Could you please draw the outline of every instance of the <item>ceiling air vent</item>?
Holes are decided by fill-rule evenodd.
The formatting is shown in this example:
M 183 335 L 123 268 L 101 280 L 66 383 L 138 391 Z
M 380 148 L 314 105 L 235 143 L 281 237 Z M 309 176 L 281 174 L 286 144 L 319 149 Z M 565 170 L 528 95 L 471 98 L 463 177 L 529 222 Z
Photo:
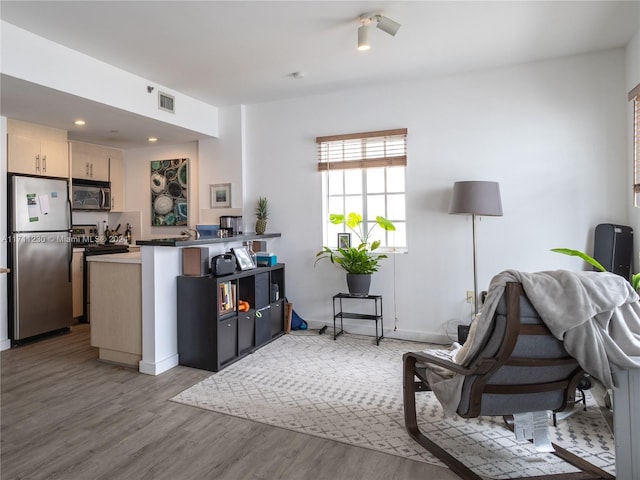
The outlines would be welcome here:
M 174 97 L 163 92 L 158 91 L 158 108 L 165 111 L 175 113 L 174 101 Z

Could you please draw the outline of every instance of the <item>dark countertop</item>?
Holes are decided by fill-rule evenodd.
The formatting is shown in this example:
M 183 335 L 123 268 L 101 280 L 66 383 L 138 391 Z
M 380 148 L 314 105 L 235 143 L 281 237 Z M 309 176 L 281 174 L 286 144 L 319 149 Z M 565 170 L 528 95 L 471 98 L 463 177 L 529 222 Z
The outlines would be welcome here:
M 234 242 L 241 242 L 249 240 L 258 240 L 281 237 L 281 233 L 267 233 L 260 235 L 253 233 L 249 233 L 245 234 L 226 238 L 210 237 L 204 237 L 197 240 L 191 237 L 183 236 L 166 238 L 162 238 L 146 240 L 138 240 L 134 243 L 139 246 L 158 246 L 181 247 Z

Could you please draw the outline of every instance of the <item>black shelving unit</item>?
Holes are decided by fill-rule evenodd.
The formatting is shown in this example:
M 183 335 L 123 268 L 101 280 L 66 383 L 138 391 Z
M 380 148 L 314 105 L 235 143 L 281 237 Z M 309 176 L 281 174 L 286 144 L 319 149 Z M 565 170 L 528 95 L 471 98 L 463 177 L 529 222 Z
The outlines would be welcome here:
M 262 267 L 219 277 L 211 276 L 178 276 L 178 346 L 179 364 L 191 367 L 213 371 L 218 371 L 276 338 L 284 333 L 284 307 L 285 277 L 284 263 L 269 267 Z M 247 301 L 250 305 L 249 311 L 238 311 L 238 300 Z
M 382 295 L 354 295 L 347 293 L 339 293 L 333 296 L 333 305 L 334 341 L 339 335 L 344 333 L 343 322 L 343 318 L 348 318 L 360 320 L 367 320 L 375 322 L 376 336 L 376 345 L 379 345 L 380 340 L 384 337 L 384 330 L 382 306 Z M 374 303 L 374 314 L 368 314 L 349 312 L 344 312 L 343 303 L 344 300 L 372 300 Z M 340 318 L 340 331 L 336 330 L 336 319 Z M 380 335 L 378 335 L 378 321 L 380 321 Z

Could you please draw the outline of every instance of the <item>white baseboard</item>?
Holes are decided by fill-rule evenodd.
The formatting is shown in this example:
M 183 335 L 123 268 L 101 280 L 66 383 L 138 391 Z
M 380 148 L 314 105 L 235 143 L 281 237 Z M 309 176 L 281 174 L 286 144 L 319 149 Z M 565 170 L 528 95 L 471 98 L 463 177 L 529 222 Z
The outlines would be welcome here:
M 0 351 L 4 351 L 10 349 L 11 347 L 11 342 L 9 339 L 5 339 L 1 341 L 0 342 Z
M 454 342 L 444 333 L 426 332 L 419 332 L 408 330 L 399 329 L 395 331 L 385 324 L 384 333 L 384 337 L 402 340 L 430 343 L 434 343 L 442 345 L 450 345 Z M 359 320 L 351 321 L 344 319 L 344 330 L 349 333 L 363 335 L 375 336 L 375 326 L 372 320 Z M 309 329 L 319 329 L 327 325 L 326 334 L 333 335 L 333 322 L 320 322 L 307 320 Z
M 158 375 L 178 365 L 178 355 L 176 354 L 159 362 L 154 363 L 148 362 L 143 360 L 139 362 L 139 369 L 140 373 L 152 375 Z

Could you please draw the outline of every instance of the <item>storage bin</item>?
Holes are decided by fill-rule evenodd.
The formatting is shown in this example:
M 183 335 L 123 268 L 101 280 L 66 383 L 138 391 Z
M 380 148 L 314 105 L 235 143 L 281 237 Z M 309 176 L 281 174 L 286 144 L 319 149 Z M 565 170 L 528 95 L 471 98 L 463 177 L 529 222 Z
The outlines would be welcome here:
M 262 252 L 256 252 L 256 261 L 259 266 L 273 266 L 277 264 L 277 256 L 272 253 Z

